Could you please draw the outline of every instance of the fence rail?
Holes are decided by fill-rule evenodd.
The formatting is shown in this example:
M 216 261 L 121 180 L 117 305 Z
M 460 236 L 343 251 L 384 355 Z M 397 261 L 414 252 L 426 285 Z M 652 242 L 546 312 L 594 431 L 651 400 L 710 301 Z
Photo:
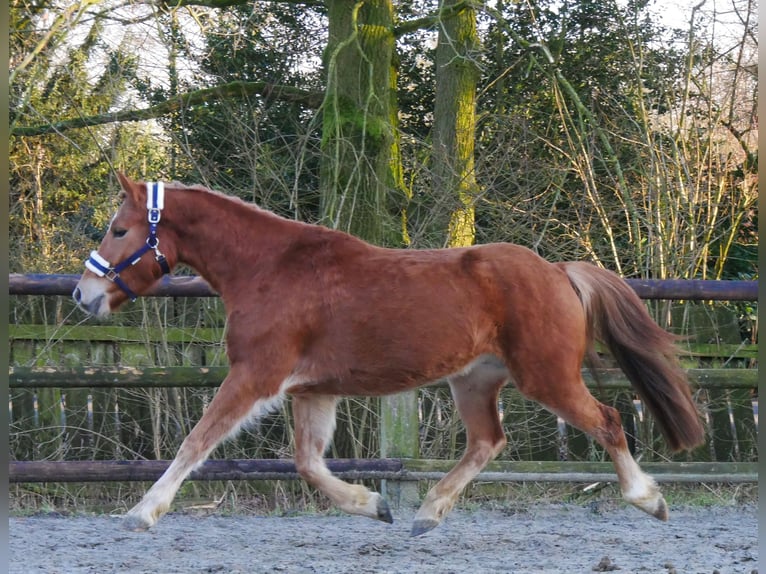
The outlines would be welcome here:
M 88 388 L 172 388 L 176 387 L 207 388 L 219 387 L 228 372 L 227 366 L 198 367 L 84 367 L 70 368 L 48 367 L 9 367 L 9 385 L 10 389 L 29 388 L 58 388 L 65 389 Z M 686 369 L 693 388 L 757 389 L 757 369 L 738 369 L 710 368 L 706 369 Z M 598 369 L 596 378 L 589 370 L 583 370 L 582 375 L 588 387 L 603 389 L 631 389 L 630 384 L 620 369 Z
M 704 300 L 735 301 L 756 301 L 758 297 L 758 281 L 637 279 L 625 279 L 642 299 L 651 300 Z M 9 274 L 9 295 L 60 295 L 67 296 L 71 294 L 80 276 L 71 274 Z M 147 296 L 210 297 L 218 295 L 203 278 L 196 276 L 173 276 L 164 276 Z
M 135 460 L 131 461 L 11 461 L 9 469 L 10 483 L 34 482 L 156 481 L 173 461 L 165 460 Z M 493 461 L 475 480 L 482 482 L 546 481 L 551 482 L 617 482 L 612 463 L 597 462 Z M 405 481 L 440 480 L 458 461 L 410 459 L 326 459 L 328 468 L 338 477 L 349 480 L 370 479 Z M 682 462 L 646 463 L 641 466 L 659 482 L 715 482 L 752 483 L 758 480 L 758 463 Z M 190 475 L 190 480 L 293 480 L 299 478 L 293 459 L 231 459 L 227 460 L 208 460 Z

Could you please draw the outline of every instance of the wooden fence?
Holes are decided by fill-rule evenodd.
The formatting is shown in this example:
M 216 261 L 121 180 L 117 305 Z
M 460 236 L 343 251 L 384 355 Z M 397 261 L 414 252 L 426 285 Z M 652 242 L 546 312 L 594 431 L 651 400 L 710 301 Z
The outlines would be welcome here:
M 113 432 L 116 446 L 137 422 L 120 410 L 125 402 L 108 393 L 148 388 L 197 393 L 180 398 L 205 402 L 224 376 L 227 368 L 221 357 L 223 326 L 171 327 L 153 330 L 134 326 L 103 325 L 10 324 L 12 366 L 9 370 L 11 422 L 19 409 L 32 414 L 32 424 L 58 417 L 58 427 L 72 430 L 55 440 L 84 443 Z M 642 465 L 661 481 L 754 481 L 757 477 L 757 368 L 730 368 L 756 364 L 756 345 L 713 341 L 688 345 L 689 358 L 706 363 L 703 368 L 689 368 L 690 380 L 705 409 L 711 440 L 691 455 L 671 457 L 663 452 L 653 424 L 619 372 L 611 368 L 600 372 L 599 397 L 620 409 L 633 450 L 643 454 Z M 374 407 L 377 446 L 371 454 L 376 459 L 330 458 L 329 467 L 346 479 L 381 479 L 389 482 L 394 491 L 415 481 L 440 478 L 455 461 L 423 459 L 424 446 L 449 442 L 454 453 L 465 438 L 451 429 L 451 437 L 440 437 L 426 421 L 455 422 L 446 387 L 437 385 L 424 390 L 383 398 Z M 478 479 L 484 481 L 574 481 L 615 480 L 611 465 L 586 437 L 521 398 L 512 388 L 502 395 L 500 409 L 514 414 L 505 418 L 511 423 L 508 460 L 494 461 Z M 150 455 L 137 448 L 114 448 L 113 454 L 138 460 L 95 460 L 92 453 L 87 460 L 13 460 L 9 468 L 11 482 L 156 480 L 169 462 L 160 460 L 140 460 Z M 757 282 L 683 281 L 641 281 L 628 281 L 642 298 L 657 300 L 675 299 L 744 301 L 757 300 Z M 288 454 L 279 450 L 273 458 L 209 460 L 191 477 L 199 480 L 288 479 L 297 477 L 292 461 L 279 458 Z M 11 294 L 67 298 L 79 276 L 10 275 Z M 199 277 L 166 277 L 152 295 L 160 297 L 211 297 L 216 295 Z M 164 367 L 140 364 L 147 351 L 130 351 L 130 346 L 176 345 L 184 349 L 179 365 Z M 74 346 L 89 345 L 91 358 L 87 367 L 78 353 L 66 353 Z M 54 358 L 54 364 L 37 364 L 41 346 Z M 109 406 L 94 407 L 98 390 L 107 393 Z M 176 422 L 179 440 L 194 420 Z M 99 364 L 107 354 L 115 363 L 134 363 L 132 367 Z M 533 424 L 531 430 L 517 423 L 519 412 Z M 34 459 L 35 445 L 18 449 Z M 277 442 L 289 443 L 289 435 L 280 429 Z M 66 400 L 76 395 L 82 404 L 76 408 Z M 59 354 L 50 354 L 51 346 L 62 349 Z M 217 360 L 210 360 L 211 349 Z M 587 374 L 588 385 L 595 385 Z

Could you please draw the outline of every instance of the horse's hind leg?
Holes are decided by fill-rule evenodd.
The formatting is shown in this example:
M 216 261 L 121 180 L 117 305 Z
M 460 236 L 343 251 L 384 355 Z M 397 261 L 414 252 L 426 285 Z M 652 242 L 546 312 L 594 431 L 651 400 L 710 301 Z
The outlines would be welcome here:
M 460 493 L 471 480 L 502 450 L 506 443 L 506 438 L 500 422 L 497 403 L 498 393 L 507 381 L 508 373 L 503 366 L 485 363 L 476 366 L 473 370 L 450 379 L 450 386 L 457 409 L 467 433 L 467 445 L 464 453 L 457 465 L 430 490 L 415 517 L 410 536 L 420 535 L 436 527 L 453 507 Z
M 575 369 L 556 369 L 554 365 L 548 364 L 545 375 L 538 375 L 533 378 L 527 373 L 518 377 L 517 383 L 522 393 L 544 405 L 548 409 L 561 417 L 568 423 L 594 437 L 607 451 L 612 459 L 625 500 L 642 510 L 661 520 L 668 520 L 668 509 L 665 501 L 654 480 L 643 472 L 630 454 L 618 411 L 612 407 L 602 404 L 593 397 L 583 382 L 579 368 Z M 528 384 L 534 380 L 534 388 Z
M 372 492 L 362 485 L 353 485 L 345 482 L 332 475 L 324 462 L 323 455 L 335 428 L 335 414 L 337 397 L 328 395 L 298 394 L 292 396 L 292 408 L 294 416 L 295 438 L 295 459 L 297 470 L 305 480 L 327 496 L 340 509 L 351 514 L 363 515 L 390 523 L 393 521 L 388 505 L 379 493 Z
M 242 422 L 251 416 L 261 414 L 282 398 L 279 388 L 279 380 L 273 379 L 275 384 L 270 387 L 267 383 L 267 378 L 261 379 L 261 393 L 254 392 L 253 377 L 252 371 L 246 368 L 238 368 L 233 366 L 204 414 L 183 442 L 170 466 L 150 489 L 139 503 L 128 512 L 123 523 L 124 528 L 137 531 L 145 530 L 153 526 L 162 515 L 167 512 L 181 484 L 188 474 L 204 461 L 213 449 L 225 438 L 237 430 Z M 268 388 L 274 389 L 269 393 Z

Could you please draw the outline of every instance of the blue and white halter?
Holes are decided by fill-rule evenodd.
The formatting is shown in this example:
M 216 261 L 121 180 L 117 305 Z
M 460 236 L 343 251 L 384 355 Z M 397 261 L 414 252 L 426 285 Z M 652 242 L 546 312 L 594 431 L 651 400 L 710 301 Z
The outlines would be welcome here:
M 118 275 L 127 268 L 136 264 L 147 251 L 153 250 L 155 254 L 155 259 L 159 264 L 164 274 L 170 274 L 170 268 L 165 257 L 158 248 L 159 240 L 156 234 L 158 224 L 161 218 L 161 212 L 164 207 L 164 184 L 160 182 L 146 182 L 147 194 L 147 218 L 149 225 L 149 234 L 144 245 L 138 249 L 131 255 L 118 264 L 113 266 L 99 254 L 97 250 L 92 251 L 85 265 L 92 272 L 113 282 L 127 294 L 131 301 L 135 301 L 138 297 L 125 283 Z

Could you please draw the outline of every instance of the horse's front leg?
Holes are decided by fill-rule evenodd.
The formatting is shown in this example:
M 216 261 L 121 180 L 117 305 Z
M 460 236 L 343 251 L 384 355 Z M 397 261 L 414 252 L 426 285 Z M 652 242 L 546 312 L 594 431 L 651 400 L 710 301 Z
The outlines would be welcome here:
M 366 487 L 347 483 L 332 475 L 324 462 L 323 455 L 335 429 L 335 413 L 337 400 L 336 396 L 305 394 L 295 394 L 292 399 L 292 408 L 294 416 L 295 438 L 295 459 L 297 470 L 306 481 L 328 497 L 338 507 L 347 513 L 361 515 L 392 523 L 393 519 L 388 505 L 379 493 L 369 491 Z
M 233 366 L 202 417 L 184 441 L 170 466 L 150 489 L 139 503 L 128 512 L 123 523 L 124 528 L 136 531 L 146 530 L 155 524 L 168 510 L 183 480 L 197 467 L 203 463 L 213 449 L 224 439 L 237 431 L 242 423 L 252 416 L 258 416 L 277 405 L 284 395 L 280 377 L 258 377 L 259 381 L 255 382 L 256 374 L 253 369 L 243 365 Z

